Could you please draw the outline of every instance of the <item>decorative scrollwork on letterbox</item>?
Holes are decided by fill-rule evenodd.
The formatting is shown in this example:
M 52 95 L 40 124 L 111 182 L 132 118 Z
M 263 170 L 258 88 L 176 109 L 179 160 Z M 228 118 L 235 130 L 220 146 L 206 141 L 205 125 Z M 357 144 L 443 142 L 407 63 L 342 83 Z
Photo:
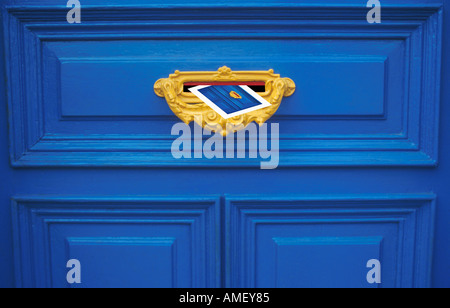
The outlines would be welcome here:
M 188 124 L 193 121 L 205 128 L 213 131 L 222 130 L 223 136 L 229 132 L 227 124 L 232 124 L 235 130 L 244 128 L 253 121 L 261 125 L 274 115 L 280 106 L 283 97 L 291 96 L 295 91 L 295 85 L 294 81 L 288 78 L 281 78 L 280 74 L 275 74 L 273 70 L 263 71 L 233 71 L 229 68 L 225 66 L 214 72 L 181 72 L 177 70 L 167 78 L 160 79 L 155 83 L 154 88 L 156 94 L 161 97 L 164 97 L 173 113 L 185 123 Z M 270 104 L 270 106 L 226 119 L 223 117 L 191 92 L 185 90 L 185 84 L 216 84 L 222 82 L 230 82 L 243 85 L 259 82 L 265 85 L 265 91 L 258 94 Z

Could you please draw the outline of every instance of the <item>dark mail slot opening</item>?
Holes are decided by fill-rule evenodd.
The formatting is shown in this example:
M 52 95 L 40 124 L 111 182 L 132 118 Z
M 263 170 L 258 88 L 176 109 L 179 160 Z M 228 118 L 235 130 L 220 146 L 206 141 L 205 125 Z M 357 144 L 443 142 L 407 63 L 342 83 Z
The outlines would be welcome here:
M 189 83 L 185 83 L 183 88 L 183 92 L 190 92 L 189 89 L 193 87 L 199 86 L 216 85 L 243 85 L 247 86 L 257 93 L 262 93 L 266 92 L 265 82 L 187 82 Z

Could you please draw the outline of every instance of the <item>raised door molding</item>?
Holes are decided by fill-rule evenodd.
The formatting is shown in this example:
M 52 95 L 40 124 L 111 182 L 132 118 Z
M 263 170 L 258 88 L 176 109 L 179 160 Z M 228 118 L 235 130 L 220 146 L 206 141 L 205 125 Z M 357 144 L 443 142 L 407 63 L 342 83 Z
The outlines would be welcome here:
M 128 166 L 159 167 L 177 166 L 188 167 L 259 167 L 260 162 L 250 159 L 231 159 L 217 160 L 197 159 L 175 160 L 171 154 L 171 145 L 175 137 L 170 135 L 171 126 L 178 121 L 171 113 L 165 101 L 152 93 L 153 82 L 176 70 L 204 70 L 226 65 L 235 70 L 272 69 L 293 79 L 297 86 L 297 93 L 285 100 L 272 120 L 280 124 L 280 167 L 322 166 L 437 166 L 440 73 L 442 30 L 442 9 L 440 5 L 418 6 L 384 6 L 382 25 L 369 25 L 365 19 L 368 8 L 351 6 L 313 6 L 264 4 L 259 7 L 245 6 L 168 6 L 123 7 L 110 5 L 106 8 L 88 6 L 83 9 L 82 25 L 68 25 L 65 19 L 66 7 L 8 6 L 4 10 L 9 112 L 11 164 L 16 167 L 73 166 L 77 167 Z M 175 40 L 182 43 L 183 49 L 175 44 Z M 331 96 L 330 91 L 340 94 Z

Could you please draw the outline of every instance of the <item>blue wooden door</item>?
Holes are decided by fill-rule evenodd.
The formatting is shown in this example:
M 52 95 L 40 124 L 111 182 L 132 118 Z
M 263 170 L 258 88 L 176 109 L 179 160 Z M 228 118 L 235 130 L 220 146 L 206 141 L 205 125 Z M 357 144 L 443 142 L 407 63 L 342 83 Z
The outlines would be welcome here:
M 234 1 L 207 1 L 81 0 L 81 20 L 68 22 L 66 0 L 2 0 L 0 111 L 0 287 L 421 287 L 450 287 L 449 202 L 450 150 L 449 63 L 450 41 L 450 1 L 404 0 L 382 0 L 380 23 L 368 23 L 367 0 Z M 177 160 L 172 152 L 174 125 L 180 122 L 165 100 L 154 93 L 154 82 L 178 71 L 215 71 L 224 65 L 235 71 L 269 71 L 291 78 L 297 86 L 294 95 L 284 98 L 278 111 L 267 124 L 279 126 L 279 160 L 272 170 L 261 170 L 261 157 L 230 158 L 186 157 Z M 80 282 L 67 279 L 75 260 L 79 262 Z

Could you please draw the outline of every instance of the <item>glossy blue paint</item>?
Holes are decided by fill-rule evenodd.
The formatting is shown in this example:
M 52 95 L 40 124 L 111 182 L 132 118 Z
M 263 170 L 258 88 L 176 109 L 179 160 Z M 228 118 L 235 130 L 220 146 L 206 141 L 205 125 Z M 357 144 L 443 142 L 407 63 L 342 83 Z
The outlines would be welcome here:
M 137 197 L 115 198 L 33 197 L 14 197 L 13 204 L 13 224 L 15 240 L 16 285 L 20 287 L 68 287 L 66 279 L 67 270 L 65 266 L 69 259 L 78 259 L 82 265 L 83 274 L 82 287 L 180 287 L 184 288 L 220 287 L 220 257 L 219 231 L 220 217 L 219 198 L 172 197 L 152 198 Z
M 227 241 L 231 247 L 228 251 L 227 264 L 228 270 L 227 287 L 256 287 L 263 288 L 286 287 L 387 287 L 391 288 L 430 287 L 429 272 L 431 264 L 435 196 L 431 195 L 394 195 L 306 196 L 260 197 L 227 197 Z M 378 259 L 382 264 L 382 285 L 370 285 L 366 279 L 367 270 L 365 266 L 368 260 Z
M 379 258 L 383 266 L 381 287 L 450 287 L 450 244 L 449 240 L 450 194 L 446 180 L 450 174 L 449 141 L 450 62 L 446 56 L 450 49 L 449 1 L 401 0 L 383 0 L 383 23 L 378 26 L 365 23 L 366 1 L 347 0 L 261 1 L 195 1 L 191 4 L 173 0 L 157 3 L 144 0 L 90 0 L 83 13 L 82 25 L 68 25 L 65 21 L 66 5 L 59 0 L 4 0 L 2 4 L 2 34 L 0 93 L 0 287 L 45 286 L 67 287 L 65 259 L 80 258 L 83 264 L 84 286 L 190 286 L 209 287 L 232 286 L 341 286 L 374 287 L 365 282 L 367 258 Z M 164 100 L 153 95 L 153 82 L 177 70 L 213 70 L 225 64 L 235 70 L 272 69 L 297 82 L 297 93 L 285 100 L 273 121 L 280 123 L 281 168 L 268 171 L 259 170 L 259 162 L 248 159 L 223 161 L 202 159 L 187 161 L 173 160 L 170 155 L 170 129 L 176 121 Z
M 87 7 L 83 11 L 83 24 L 75 27 L 60 19 L 66 9 L 21 7 L 7 9 L 5 13 L 7 58 L 10 64 L 8 72 L 11 116 L 12 164 L 17 167 L 76 166 L 227 167 L 252 167 L 260 165 L 256 160 L 173 160 L 169 149 L 174 139 L 168 132 L 176 119 L 162 99 L 154 95 L 149 97 L 154 81 L 177 70 L 215 70 L 225 64 L 235 70 L 266 70 L 270 68 L 299 80 L 299 90 L 291 97 L 285 99 L 273 122 L 280 122 L 280 166 L 285 167 L 312 166 L 352 166 L 357 165 L 434 166 L 437 162 L 437 136 L 441 49 L 442 12 L 440 5 L 418 7 L 384 7 L 383 24 L 374 32 L 363 16 L 367 13 L 367 7 L 305 7 L 300 4 L 213 8 L 209 5 L 183 8 L 154 6 L 144 9 L 131 7 L 126 9 L 110 6 L 107 11 Z M 124 83 L 123 91 L 118 92 L 118 85 L 124 73 L 135 81 L 133 89 L 129 81 Z M 81 104 L 75 104 L 74 93 L 80 93 Z M 140 108 L 144 99 L 154 108 Z M 31 63 L 27 70 L 22 70 L 20 63 Z M 24 95 L 23 87 L 37 96 Z M 303 100 L 318 107 L 304 107 Z M 131 106 L 127 112 L 119 101 Z M 101 100 L 112 102 L 108 105 L 97 102 Z

